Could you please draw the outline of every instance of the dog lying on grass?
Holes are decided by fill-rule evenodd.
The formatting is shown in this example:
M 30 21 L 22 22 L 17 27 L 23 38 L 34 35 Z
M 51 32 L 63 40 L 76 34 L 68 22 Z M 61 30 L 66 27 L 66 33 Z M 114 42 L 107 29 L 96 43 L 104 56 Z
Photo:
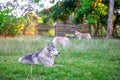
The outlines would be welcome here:
M 80 39 L 91 39 L 91 35 L 88 33 L 81 33 L 77 31 L 75 31 L 75 36 L 79 38 Z
M 55 36 L 57 37 L 54 37 L 53 41 L 52 41 L 55 46 L 59 45 L 57 44 L 62 44 L 63 47 L 67 46 L 70 42 L 69 38 L 65 37 Z
M 59 55 L 59 53 L 54 46 L 53 43 L 50 43 L 46 46 L 48 47 L 46 47 L 40 52 L 31 54 L 27 54 L 27 55 L 18 59 L 18 61 L 23 63 L 24 64 L 32 64 L 39 65 L 50 66 L 54 66 L 54 63 L 55 57 Z

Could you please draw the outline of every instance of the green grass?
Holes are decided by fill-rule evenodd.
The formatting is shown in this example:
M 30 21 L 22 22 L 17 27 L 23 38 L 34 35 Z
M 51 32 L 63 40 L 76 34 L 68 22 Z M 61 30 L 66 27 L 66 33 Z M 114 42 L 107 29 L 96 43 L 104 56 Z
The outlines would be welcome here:
M 20 63 L 17 61 L 19 57 L 23 56 L 27 53 L 37 52 L 39 51 L 47 45 L 47 43 L 52 41 L 52 37 L 36 36 L 32 36 L 34 37 L 25 37 L 5 38 L 1 38 L 0 41 L 0 80 L 120 80 L 120 40 L 116 40 L 112 39 L 108 40 L 109 39 L 101 39 L 85 40 L 71 39 L 71 43 L 67 48 L 63 48 L 60 44 L 57 48 L 60 52 L 61 54 L 56 58 L 55 63 L 63 65 L 64 66 L 48 67 L 31 65 L 27 65 Z

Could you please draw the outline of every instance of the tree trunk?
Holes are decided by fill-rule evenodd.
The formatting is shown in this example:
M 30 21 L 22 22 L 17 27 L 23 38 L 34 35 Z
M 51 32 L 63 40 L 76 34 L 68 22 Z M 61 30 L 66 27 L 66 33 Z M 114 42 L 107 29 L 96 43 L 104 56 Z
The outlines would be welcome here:
M 98 22 L 94 24 L 94 37 L 96 37 L 100 34 L 98 33 L 99 31 L 99 23 Z
M 113 27 L 113 36 L 116 38 L 118 38 L 117 30 L 116 26 L 117 26 L 116 22 L 114 22 Z
M 30 24 L 29 21 L 25 26 L 23 30 L 22 31 L 23 35 L 27 35 L 25 34 L 26 32 L 26 30 Z
M 109 0 L 109 12 L 108 21 L 107 30 L 107 34 L 106 38 L 113 38 L 113 34 L 112 36 L 113 30 L 113 17 L 114 11 L 113 13 L 114 9 L 114 0 Z

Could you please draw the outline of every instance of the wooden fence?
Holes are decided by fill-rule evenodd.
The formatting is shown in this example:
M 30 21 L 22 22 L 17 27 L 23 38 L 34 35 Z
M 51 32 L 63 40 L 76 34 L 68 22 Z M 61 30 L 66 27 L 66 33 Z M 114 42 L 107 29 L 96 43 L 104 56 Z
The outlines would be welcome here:
M 51 26 L 43 25 L 42 24 L 38 26 L 37 31 L 38 34 L 40 35 L 44 35 L 45 31 L 47 33 L 50 29 L 54 29 L 55 31 L 55 36 L 64 36 L 71 37 L 75 37 L 75 31 L 77 30 L 78 31 L 83 30 L 80 32 L 89 32 L 89 26 L 85 24 L 83 24 L 79 25 L 79 27 L 75 25 L 69 24 L 64 24 L 61 23 L 57 24 L 55 26 Z M 82 29 L 82 27 L 83 27 L 83 28 Z
M 55 27 L 53 26 L 49 26 L 40 24 L 39 26 L 38 24 L 37 33 L 39 35 L 47 35 L 47 32 L 51 29 L 55 29 Z
M 77 26 L 69 24 L 58 24 L 56 25 L 55 26 L 55 36 L 62 36 L 75 37 L 75 31 L 77 30 Z

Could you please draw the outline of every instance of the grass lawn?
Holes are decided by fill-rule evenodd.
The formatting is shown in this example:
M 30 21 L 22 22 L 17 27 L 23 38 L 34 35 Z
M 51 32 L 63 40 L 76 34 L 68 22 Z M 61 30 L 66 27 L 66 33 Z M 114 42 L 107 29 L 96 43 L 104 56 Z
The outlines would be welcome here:
M 61 54 L 56 58 L 55 63 L 63 65 L 63 66 L 52 67 L 48 67 L 31 65 L 27 65 L 20 63 L 18 63 L 18 58 L 25 55 L 27 53 L 37 52 L 39 51 L 47 45 L 47 43 L 52 41 L 52 37 L 37 36 L 29 37 L 25 37 L 21 36 L 23 37 L 7 38 L 0 38 L 0 80 L 120 80 L 120 40 L 109 39 L 101 39 L 85 40 L 71 39 L 71 43 L 68 47 L 64 48 L 60 45 L 57 48 Z

